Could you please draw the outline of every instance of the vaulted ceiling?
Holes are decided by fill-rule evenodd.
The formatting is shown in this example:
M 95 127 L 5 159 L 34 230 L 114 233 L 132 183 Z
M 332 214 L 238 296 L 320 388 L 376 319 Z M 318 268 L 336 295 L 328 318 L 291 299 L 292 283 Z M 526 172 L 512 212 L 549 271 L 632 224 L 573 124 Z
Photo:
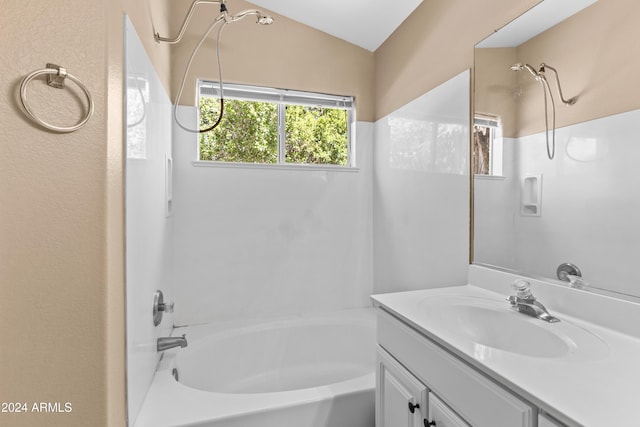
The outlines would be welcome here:
M 308 0 L 250 0 L 253 4 L 302 23 L 364 48 L 370 51 L 375 51 L 415 9 L 423 0 Z

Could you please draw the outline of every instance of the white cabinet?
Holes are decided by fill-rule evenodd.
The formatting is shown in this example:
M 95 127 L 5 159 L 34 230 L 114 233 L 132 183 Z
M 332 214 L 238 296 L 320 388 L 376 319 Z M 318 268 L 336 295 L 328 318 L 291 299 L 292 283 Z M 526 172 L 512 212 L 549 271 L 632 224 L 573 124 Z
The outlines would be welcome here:
M 538 427 L 563 427 L 563 425 L 555 421 L 549 417 L 543 414 L 540 414 L 538 418 Z
M 378 353 L 377 427 L 422 427 L 433 421 L 428 409 L 432 409 L 442 421 L 435 426 L 492 427 L 535 427 L 539 415 L 537 409 L 482 374 L 400 320 L 380 309 L 378 313 L 377 333 L 378 343 L 381 348 Z M 415 414 L 407 415 L 410 400 L 420 405 L 420 420 Z M 435 397 L 423 396 L 427 389 Z
M 383 350 L 378 348 L 377 357 L 376 396 L 376 427 L 423 427 L 423 420 L 426 416 L 427 400 L 428 391 L 426 387 Z
M 377 355 L 376 398 L 376 427 L 471 427 L 466 422 L 433 393 L 420 381 L 383 349 L 378 347 Z
M 428 399 L 428 409 L 430 422 L 436 427 L 471 427 L 466 422 L 440 400 L 437 396 L 430 392 Z

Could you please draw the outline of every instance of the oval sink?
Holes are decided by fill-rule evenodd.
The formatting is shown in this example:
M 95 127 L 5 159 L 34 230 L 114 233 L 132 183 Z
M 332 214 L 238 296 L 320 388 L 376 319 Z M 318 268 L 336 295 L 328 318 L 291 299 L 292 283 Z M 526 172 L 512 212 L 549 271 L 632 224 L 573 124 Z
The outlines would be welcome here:
M 434 328 L 445 332 L 448 337 L 503 351 L 531 357 L 546 358 L 561 358 L 575 353 L 581 349 L 587 350 L 590 356 L 599 357 L 606 351 L 606 344 L 595 335 L 569 322 L 549 323 L 517 312 L 509 308 L 509 303 L 482 298 L 457 296 L 437 296 L 422 300 L 418 306 Z

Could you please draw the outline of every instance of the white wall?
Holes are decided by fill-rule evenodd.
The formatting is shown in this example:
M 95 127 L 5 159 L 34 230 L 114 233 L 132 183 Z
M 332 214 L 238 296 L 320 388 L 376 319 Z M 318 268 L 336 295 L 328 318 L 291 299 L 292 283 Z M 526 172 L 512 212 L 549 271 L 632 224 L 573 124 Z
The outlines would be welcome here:
M 469 115 L 470 108 L 469 71 L 466 71 L 379 120 L 375 124 L 374 173 L 374 273 L 376 293 L 390 292 L 466 283 L 469 248 Z
M 552 161 L 547 158 L 544 132 L 516 139 L 514 174 L 517 179 L 508 202 L 500 195 L 502 202 L 494 205 L 493 212 L 489 205 L 496 197 L 487 190 L 495 182 L 476 183 L 475 206 L 486 206 L 482 211 L 476 209 L 476 261 L 502 266 L 555 279 L 557 266 L 564 262 L 571 262 L 580 268 L 586 281 L 595 286 L 637 296 L 638 285 L 636 267 L 640 251 L 640 201 L 638 195 L 640 144 L 637 129 L 640 118 L 640 110 L 633 111 L 562 128 L 556 130 L 556 155 Z M 521 182 L 525 176 L 542 174 L 542 203 L 540 216 L 521 216 L 519 207 Z M 501 253 L 511 252 L 512 264 L 503 264 L 505 260 L 494 247 L 502 243 L 491 237 L 490 219 L 486 216 L 506 217 L 513 215 L 513 237 L 511 245 L 501 249 Z M 502 208 L 510 203 L 516 211 L 504 212 Z
M 172 219 L 165 216 L 165 158 L 171 155 L 171 103 L 128 17 L 125 26 L 125 55 L 127 130 L 126 196 L 126 283 L 127 305 L 127 352 L 128 416 L 132 426 L 154 374 L 159 357 L 155 347 L 157 336 L 169 335 L 172 325 L 171 316 L 166 316 L 158 327 L 154 327 L 152 319 L 153 294 L 157 288 L 163 291 L 167 300 L 171 300 L 172 254 Z
M 358 122 L 356 131 L 358 171 L 300 170 L 229 166 L 195 166 L 191 162 L 197 158 L 197 136 L 174 126 L 174 140 L 175 180 L 174 193 L 176 325 L 181 325 L 225 320 L 267 317 L 314 311 L 326 311 L 365 306 L 369 304 L 368 296 L 372 293 L 372 171 L 371 158 L 373 127 L 371 123 Z M 180 107 L 181 122 L 196 124 L 196 110 L 192 107 Z
M 518 270 L 535 272 L 546 277 L 555 277 L 557 266 L 563 262 L 571 262 L 581 268 L 585 280 L 596 286 L 629 294 L 638 295 L 637 265 L 640 254 L 640 201 L 638 185 L 640 181 L 638 124 L 640 120 L 640 109 L 563 128 L 556 130 L 556 157 L 550 162 L 546 156 L 544 133 L 520 138 L 516 154 L 521 176 L 542 173 L 542 204 L 540 217 L 516 217 L 517 244 L 516 251 Z
M 516 265 L 516 254 L 513 249 L 516 244 L 515 224 L 519 211 L 519 200 L 514 196 L 519 188 L 519 181 L 514 160 L 517 139 L 511 138 L 503 138 L 503 176 L 496 176 L 474 175 L 474 261 L 487 264 L 491 264 L 513 269 Z

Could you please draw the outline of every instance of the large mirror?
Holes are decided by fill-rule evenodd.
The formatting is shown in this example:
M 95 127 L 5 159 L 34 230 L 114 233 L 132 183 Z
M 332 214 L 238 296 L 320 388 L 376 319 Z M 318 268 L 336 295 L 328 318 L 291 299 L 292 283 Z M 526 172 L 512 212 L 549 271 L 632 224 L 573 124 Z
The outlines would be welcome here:
M 524 15 L 475 46 L 474 101 L 475 123 L 473 135 L 474 189 L 474 214 L 473 262 L 513 270 L 526 275 L 558 280 L 558 269 L 569 285 L 640 297 L 640 222 L 640 142 L 637 137 L 640 121 L 640 91 L 637 81 L 640 71 L 640 25 L 640 3 L 621 0 L 544 0 Z M 564 105 L 557 90 L 558 80 L 565 100 L 575 97 L 574 105 Z M 582 276 L 581 280 L 566 276 L 575 266 Z M 548 83 L 541 81 L 541 70 Z

